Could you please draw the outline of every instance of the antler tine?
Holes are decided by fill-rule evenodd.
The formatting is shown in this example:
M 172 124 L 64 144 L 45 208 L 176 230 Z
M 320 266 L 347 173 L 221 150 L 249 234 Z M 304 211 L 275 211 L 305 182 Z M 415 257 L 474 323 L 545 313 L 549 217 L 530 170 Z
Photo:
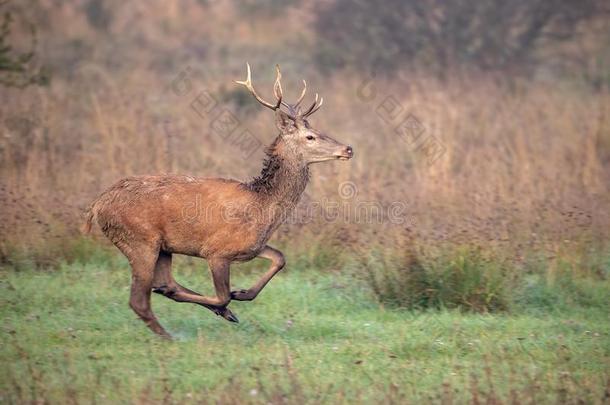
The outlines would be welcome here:
M 316 112 L 323 104 L 324 100 L 323 97 L 320 97 L 320 102 L 317 106 L 316 108 L 315 108 L 310 112 L 305 116 L 309 116 Z
M 277 102 L 277 108 L 281 104 L 283 95 L 283 93 L 281 85 L 281 73 L 279 64 L 276 64 L 276 79 L 274 85 L 274 93 L 278 101 Z
M 317 92 L 315 96 L 315 100 L 314 103 L 301 115 L 305 117 L 306 116 L 313 110 L 317 103 L 318 99 L 318 94 Z
M 300 115 L 300 109 L 299 105 L 302 101 L 305 95 L 306 91 L 306 82 L 307 81 L 303 80 L 304 87 L 299 98 L 295 104 L 290 104 L 284 101 L 280 103 L 288 109 L 288 113 L 291 117 L 295 118 Z
M 279 68 L 279 64 L 276 68 L 277 75 L 276 80 L 274 86 L 274 93 L 278 99 L 275 105 L 267 102 L 258 95 L 254 88 L 252 84 L 251 77 L 251 69 L 249 63 L 247 63 L 247 77 L 245 81 L 234 81 L 238 84 L 244 85 L 256 99 L 260 103 L 265 106 L 273 110 L 277 110 L 281 104 L 282 92 L 280 80 L 281 80 L 281 74 Z
M 317 92 L 316 94 L 314 103 L 302 114 L 302 117 L 306 117 L 311 115 L 315 112 L 322 106 L 323 102 L 323 98 L 320 98 L 320 102 L 318 105 L 318 100 L 319 96 Z
M 306 93 L 307 88 L 307 84 L 305 80 L 303 78 L 303 81 L 304 87 L 300 96 L 296 103 L 294 105 L 295 108 L 299 106 L 302 101 L 303 100 Z
M 282 105 L 288 108 L 290 116 L 294 117 L 294 106 L 291 105 L 282 100 L 283 98 L 283 91 L 281 85 L 281 73 L 280 69 L 279 64 L 276 64 L 276 71 L 277 73 L 276 80 L 274 84 L 274 93 L 278 101 L 277 107 L 278 106 Z

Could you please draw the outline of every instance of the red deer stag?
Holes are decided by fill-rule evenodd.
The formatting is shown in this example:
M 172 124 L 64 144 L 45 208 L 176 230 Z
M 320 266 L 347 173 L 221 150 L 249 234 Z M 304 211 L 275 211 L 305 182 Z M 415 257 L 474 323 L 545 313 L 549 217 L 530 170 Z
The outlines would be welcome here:
M 330 160 L 349 160 L 353 155 L 352 148 L 340 143 L 310 126 L 307 118 L 319 109 L 324 100 L 316 95 L 313 105 L 303 110 L 300 106 L 307 89 L 306 81 L 300 96 L 295 104 L 286 103 L 283 99 L 280 68 L 276 65 L 276 79 L 274 85 L 275 103 L 269 103 L 259 96 L 252 85 L 250 67 L 248 63 L 246 80 L 235 82 L 245 86 L 258 102 L 274 111 L 279 134 L 266 151 L 267 156 L 260 175 L 249 182 L 217 178 L 197 178 L 173 175 L 139 176 L 122 179 L 101 194 L 90 206 L 86 215 L 85 232 L 90 232 L 92 223 L 95 219 L 103 232 L 128 259 L 132 269 L 132 279 L 129 305 L 153 332 L 167 338 L 171 337 L 159 323 L 151 309 L 151 290 L 178 302 L 196 303 L 233 322 L 239 321 L 227 307 L 231 300 L 246 301 L 253 300 L 276 273 L 284 267 L 285 259 L 281 252 L 267 245 L 269 239 L 290 210 L 295 207 L 308 182 L 310 164 Z M 200 257 L 207 260 L 211 272 L 216 296 L 204 296 L 182 286 L 175 281 L 170 270 L 173 253 Z M 230 291 L 230 264 L 235 261 L 248 261 L 256 257 L 261 257 L 272 261 L 269 270 L 250 289 Z M 191 211 L 194 204 L 198 207 L 196 215 Z

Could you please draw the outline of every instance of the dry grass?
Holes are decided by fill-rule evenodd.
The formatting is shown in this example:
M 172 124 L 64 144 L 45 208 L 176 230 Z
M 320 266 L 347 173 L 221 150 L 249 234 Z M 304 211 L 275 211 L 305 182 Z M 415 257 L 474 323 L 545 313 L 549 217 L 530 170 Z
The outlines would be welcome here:
M 109 4 L 107 13 L 92 15 L 70 3 L 58 10 L 41 1 L 36 8 L 20 10 L 25 17 L 41 23 L 40 57 L 48 59 L 55 69 L 50 87 L 2 90 L 0 161 L 0 256 L 4 262 L 25 256 L 45 264 L 59 257 L 70 257 L 83 209 L 96 194 L 121 177 L 133 174 L 176 172 L 202 176 L 225 176 L 246 179 L 258 173 L 263 155 L 262 147 L 246 159 L 239 146 L 212 130 L 215 115 L 227 108 L 240 121 L 239 130 L 248 129 L 264 144 L 270 143 L 276 133 L 270 112 L 261 110 L 231 82 L 243 75 L 245 59 L 253 63 L 256 83 L 268 95 L 275 61 L 283 65 L 287 95 L 295 95 L 301 76 L 327 97 L 326 106 L 313 118 L 313 125 L 353 145 L 357 157 L 348 163 L 316 165 L 302 208 L 336 203 L 349 215 L 332 220 L 318 212 L 283 228 L 277 238 L 297 249 L 301 240 L 312 240 L 358 247 L 373 243 L 397 250 L 409 245 L 434 256 L 449 246 L 469 246 L 500 254 L 519 265 L 530 255 L 551 259 L 550 268 L 565 260 L 593 272 L 603 270 L 577 265 L 608 246 L 610 223 L 610 95 L 606 86 L 593 90 L 579 82 L 526 81 L 517 79 L 454 74 L 444 83 L 419 72 L 398 71 L 394 77 L 370 76 L 365 70 L 346 69 L 322 76 L 305 58 L 315 36 L 308 26 L 314 15 L 310 7 L 293 7 L 280 15 L 269 13 L 250 20 L 236 4 L 220 2 L 204 6 L 187 1 L 179 3 L 152 2 L 146 6 Z M 425 131 L 420 139 L 436 140 L 446 153 L 430 164 L 425 153 L 393 130 L 408 115 L 415 117 Z M 217 109 L 202 118 L 189 105 L 203 89 L 218 99 Z M 395 203 L 401 204 L 400 220 L 378 222 L 369 208 L 358 218 L 353 213 L 372 204 L 386 215 Z M 297 28 L 278 38 L 269 24 L 285 18 Z M 401 115 L 389 120 L 380 112 L 390 96 L 399 105 Z M 189 68 L 190 91 L 177 95 L 175 79 Z M 354 197 L 342 198 L 338 187 L 348 180 L 357 187 Z
M 408 227 L 412 238 L 424 246 L 440 242 L 465 243 L 512 250 L 520 254 L 532 249 L 550 255 L 560 255 L 607 241 L 609 224 L 608 162 L 610 98 L 607 93 L 578 92 L 533 83 L 515 91 L 483 79 L 443 84 L 422 77 L 410 76 L 410 82 L 375 81 L 379 95 L 369 103 L 356 98 L 361 77 L 340 75 L 317 81 L 316 85 L 330 95 L 327 107 L 314 119 L 314 124 L 354 146 L 357 158 L 346 164 L 328 164 L 315 167 L 306 203 L 335 201 L 351 213 L 371 202 L 386 209 L 394 202 L 404 203 L 404 224 L 383 224 L 402 234 Z M 136 82 L 165 83 L 169 81 L 138 71 L 103 82 L 90 70 L 68 83 L 57 79 L 49 89 L 8 90 L 2 94 L 7 102 L 2 113 L 3 136 L 1 152 L 2 250 L 5 255 L 10 246 L 30 246 L 39 241 L 41 234 L 55 237 L 74 236 L 81 210 L 96 194 L 117 179 L 127 175 L 173 171 L 201 176 L 223 176 L 247 178 L 258 173 L 262 156 L 261 148 L 245 161 L 239 149 L 210 130 L 210 120 L 194 113 L 188 105 L 196 93 L 179 98 L 164 85 L 140 88 Z M 403 137 L 392 132 L 399 119 L 388 125 L 375 111 L 386 96 L 392 96 L 426 128 L 423 136 L 433 135 L 447 151 L 432 164 L 427 164 L 423 151 L 414 150 Z M 272 116 L 265 111 L 244 115 L 231 98 L 218 106 L 227 108 L 265 144 L 273 139 Z M 332 222 L 356 237 L 379 229 L 372 217 L 351 217 Z M 196 82 L 199 89 L 214 89 L 217 83 L 228 83 L 237 73 Z M 344 201 L 336 190 L 346 180 L 358 187 L 356 197 Z M 95 89 L 85 85 L 96 81 Z M 306 225 L 321 228 L 322 223 Z

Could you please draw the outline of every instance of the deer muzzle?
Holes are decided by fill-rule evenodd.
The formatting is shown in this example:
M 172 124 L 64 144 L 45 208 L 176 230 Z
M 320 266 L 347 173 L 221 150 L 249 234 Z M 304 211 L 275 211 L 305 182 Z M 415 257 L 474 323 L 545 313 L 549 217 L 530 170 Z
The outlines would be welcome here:
M 352 158 L 354 153 L 353 154 L 353 150 L 351 146 L 346 146 L 340 153 L 335 155 L 336 158 L 340 160 L 348 160 Z

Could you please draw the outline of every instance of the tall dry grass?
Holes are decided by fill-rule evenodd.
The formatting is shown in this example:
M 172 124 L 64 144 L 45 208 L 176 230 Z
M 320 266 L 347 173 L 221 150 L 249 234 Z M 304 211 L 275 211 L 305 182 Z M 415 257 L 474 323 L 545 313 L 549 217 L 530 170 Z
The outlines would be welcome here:
M 352 211 L 372 205 L 386 214 L 394 202 L 401 202 L 400 220 L 378 221 L 374 214 L 330 220 L 318 214 L 285 226 L 278 236 L 281 243 L 311 241 L 316 246 L 356 246 L 359 253 L 376 244 L 398 250 L 410 245 L 429 254 L 448 245 L 467 245 L 496 252 L 519 264 L 530 254 L 577 262 L 590 253 L 607 248 L 609 227 L 610 97 L 606 88 L 594 90 L 579 82 L 530 81 L 508 78 L 484 77 L 455 73 L 442 83 L 422 72 L 400 71 L 393 77 L 371 76 L 366 69 L 346 69 L 324 76 L 307 62 L 307 51 L 315 35 L 308 27 L 314 12 L 310 7 L 291 8 L 285 15 L 262 15 L 252 20 L 234 3 L 197 4 L 152 2 L 145 7 L 114 5 L 122 12 L 97 22 L 73 2 L 56 9 L 42 0 L 35 9 L 21 10 L 34 21 L 46 13 L 40 53 L 57 66 L 50 87 L 2 90 L 0 161 L 0 255 L 5 262 L 19 252 L 45 263 L 70 252 L 70 241 L 77 237 L 81 210 L 103 189 L 124 175 L 175 172 L 200 176 L 224 176 L 245 179 L 258 174 L 263 156 L 263 147 L 246 159 L 240 149 L 214 132 L 210 127 L 216 113 L 227 108 L 263 145 L 271 142 L 276 132 L 270 112 L 255 108 L 255 103 L 231 82 L 243 76 L 246 59 L 253 63 L 256 85 L 268 95 L 272 84 L 272 65 L 278 61 L 284 68 L 284 85 L 289 96 L 297 93 L 301 76 L 326 97 L 326 105 L 312 118 L 313 125 L 354 146 L 356 157 L 348 163 L 316 165 L 301 211 L 313 203 L 327 207 L 333 203 Z M 423 151 L 412 146 L 393 129 L 407 115 L 412 115 L 446 152 L 430 165 Z M 214 113 L 201 117 L 189 106 L 202 89 L 217 97 L 218 106 Z M 379 111 L 390 96 L 400 106 L 401 114 L 387 123 Z M 187 68 L 192 90 L 180 95 L 172 85 Z M 297 28 L 278 38 L 270 27 L 286 19 Z M 355 195 L 343 199 L 337 188 L 346 182 L 355 184 Z M 373 92 L 362 96 L 364 86 Z

